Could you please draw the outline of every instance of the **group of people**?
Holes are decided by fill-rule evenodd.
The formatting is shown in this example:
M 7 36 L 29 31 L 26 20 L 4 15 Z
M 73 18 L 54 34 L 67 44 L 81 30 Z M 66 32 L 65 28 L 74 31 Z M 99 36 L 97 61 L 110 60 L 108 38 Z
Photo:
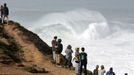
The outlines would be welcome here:
M 75 48 L 75 54 L 73 59 L 72 54 L 73 52 L 72 47 L 72 46 L 70 45 L 69 44 L 65 50 L 65 55 L 66 53 L 65 57 L 67 61 L 67 66 L 70 70 L 72 66 L 72 58 L 75 63 L 75 71 L 76 75 L 82 75 L 83 70 L 84 71 L 84 75 L 87 75 L 87 52 L 86 54 L 85 49 L 84 47 L 80 48 L 79 47 Z M 53 60 L 57 63 L 55 64 L 60 66 L 61 60 L 60 61 L 60 56 L 63 50 L 63 46 L 61 42 L 63 40 L 59 39 L 57 41 L 57 36 L 54 36 L 54 38 L 51 43 L 52 45 Z M 104 65 L 101 65 L 99 68 L 99 65 L 96 65 L 96 67 L 93 71 L 92 73 L 91 71 L 91 75 L 104 75 L 106 73 L 106 75 L 116 75 L 114 71 L 113 73 L 113 69 L 114 68 L 110 67 L 109 71 L 106 72 L 105 68 Z M 125 75 L 128 75 L 126 72 Z M 81 51 L 81 52 L 79 51 L 80 49 Z M 84 66 L 84 70 L 83 68 Z
M 96 65 L 96 67 L 93 72 L 93 75 L 104 75 L 105 71 L 106 73 L 104 65 L 101 65 L 100 67 L 100 71 L 99 69 L 99 65 Z M 115 75 L 114 71 L 113 73 L 113 69 L 114 68 L 110 67 L 109 71 L 107 71 L 106 75 Z
M 60 66 L 60 61 L 61 63 L 60 59 L 60 56 L 63 49 L 63 46 L 61 42 L 63 41 L 60 39 L 57 40 L 57 36 L 54 36 L 54 38 L 51 43 L 52 45 L 52 46 L 53 59 L 56 63 L 56 64 Z
M 81 49 L 82 52 L 80 54 L 79 49 L 80 48 L 76 48 L 75 53 L 75 57 L 74 55 L 73 61 L 75 61 L 76 65 L 75 64 L 75 69 L 76 75 L 82 75 L 82 68 L 84 65 L 84 74 L 87 75 L 87 53 L 83 52 L 85 51 L 85 49 L 83 46 Z M 52 45 L 53 60 L 55 61 L 57 65 L 60 65 L 61 60 L 60 62 L 60 56 L 63 49 L 63 46 L 61 42 L 63 40 L 59 39 L 57 41 L 57 36 L 54 36 L 54 38 L 51 43 Z M 72 66 L 72 52 L 73 54 L 72 46 L 70 45 L 68 45 L 65 51 L 66 54 L 65 57 L 67 61 L 67 66 L 70 70 Z
M 81 48 L 81 52 L 79 52 L 80 47 L 79 49 L 78 46 L 75 50 L 75 54 L 73 60 L 75 63 L 75 71 L 76 75 L 82 75 L 82 71 L 83 71 L 82 67 L 84 66 L 84 74 L 87 75 L 87 53 L 85 53 L 85 48 L 83 47 Z M 65 51 L 66 55 L 65 56 L 67 60 L 67 67 L 70 68 L 72 67 L 72 52 L 73 54 L 72 46 L 70 45 L 68 45 Z
M 114 68 L 110 67 L 109 71 L 106 72 L 104 65 L 101 65 L 100 67 L 100 71 L 99 69 L 99 65 L 96 65 L 96 67 L 93 71 L 93 75 L 104 75 L 105 72 L 106 74 L 107 75 L 116 75 L 114 71 L 113 73 L 113 69 Z M 126 72 L 124 75 L 128 75 Z
M 1 23 L 5 23 L 4 22 L 5 19 L 8 24 L 8 20 L 9 10 L 6 3 L 5 2 L 3 6 L 2 4 L 0 8 L 1 18 Z
M 83 46 L 81 49 L 81 54 L 79 51 L 80 48 L 76 48 L 75 51 L 75 55 L 73 59 L 75 62 L 75 71 L 76 75 L 82 75 L 82 71 L 83 71 L 82 67 L 84 66 L 84 75 L 87 75 L 87 53 L 85 53 L 85 48 Z

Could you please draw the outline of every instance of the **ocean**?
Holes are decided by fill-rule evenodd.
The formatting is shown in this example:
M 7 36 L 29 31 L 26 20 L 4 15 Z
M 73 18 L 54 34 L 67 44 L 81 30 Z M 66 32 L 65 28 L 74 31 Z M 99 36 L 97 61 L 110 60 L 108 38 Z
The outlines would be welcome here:
M 110 67 L 113 67 L 114 72 L 118 75 L 123 75 L 124 73 L 128 73 L 129 75 L 133 75 L 134 71 L 134 64 L 133 66 L 134 61 L 133 56 L 134 58 L 134 50 L 133 52 L 134 46 L 134 14 L 133 16 L 134 11 L 130 10 L 115 10 L 117 9 L 109 10 L 111 9 L 103 10 L 92 10 L 85 8 L 79 8 L 81 9 L 76 9 L 60 11 L 35 11 L 37 10 L 31 11 L 23 11 L 23 10 L 15 12 L 16 11 L 12 12 L 11 13 L 9 18 L 13 20 L 18 22 L 26 28 L 35 33 L 39 35 L 41 39 L 45 41 L 50 47 L 51 45 L 51 41 L 55 35 L 62 39 L 62 43 L 64 47 L 62 54 L 65 54 L 64 50 L 65 50 L 68 44 L 72 45 L 73 52 L 76 47 L 85 47 L 85 52 L 87 52 L 88 56 L 88 64 L 87 68 L 92 71 L 95 67 L 97 65 L 104 65 L 106 70 L 108 71 Z

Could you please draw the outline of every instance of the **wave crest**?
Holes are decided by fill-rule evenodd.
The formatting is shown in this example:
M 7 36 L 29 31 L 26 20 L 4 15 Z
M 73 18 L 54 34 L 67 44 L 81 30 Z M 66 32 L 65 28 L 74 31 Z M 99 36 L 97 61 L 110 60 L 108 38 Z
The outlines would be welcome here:
M 76 10 L 65 12 L 55 13 L 51 13 L 46 15 L 37 22 L 34 25 L 31 30 L 37 33 L 42 35 L 46 32 L 52 33 L 55 32 L 55 35 L 59 35 L 63 33 L 60 32 L 66 33 L 67 32 L 72 33 L 70 34 L 75 36 L 77 35 L 81 35 L 89 39 L 95 39 L 101 37 L 101 33 L 102 34 L 106 34 L 102 36 L 103 37 L 107 35 L 110 30 L 109 31 L 109 27 L 105 18 L 102 14 L 96 11 L 92 11 L 85 9 L 78 9 L 80 10 Z M 57 28 L 56 26 L 62 26 L 59 28 L 63 28 L 61 29 Z M 59 30 L 63 30 L 64 31 L 58 32 Z M 51 30 L 52 27 L 55 31 Z M 48 31 L 45 30 L 50 30 Z M 51 37 L 54 35 L 50 36 Z M 67 34 L 63 34 L 65 35 Z M 63 35 L 62 37 L 64 37 Z

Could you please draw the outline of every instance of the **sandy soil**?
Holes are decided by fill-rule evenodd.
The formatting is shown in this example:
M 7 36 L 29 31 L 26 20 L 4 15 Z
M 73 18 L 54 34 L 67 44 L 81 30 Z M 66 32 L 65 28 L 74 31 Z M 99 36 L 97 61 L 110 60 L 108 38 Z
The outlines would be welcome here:
M 0 75 L 75 75 L 74 71 L 66 68 L 61 67 L 57 67 L 56 65 L 51 63 L 50 60 L 46 59 L 47 60 L 42 63 L 38 64 L 39 67 L 45 68 L 48 72 L 49 73 L 32 73 L 28 72 L 23 69 L 22 70 L 22 66 L 21 68 L 16 66 L 17 65 L 0 65 Z
M 4 29 L 7 31 L 8 35 L 12 36 L 18 44 L 22 46 L 25 52 L 25 59 L 30 61 L 30 64 L 36 64 L 40 67 L 44 68 L 48 71 L 50 72 L 48 73 L 32 73 L 28 72 L 21 68 L 13 64 L 11 65 L 6 65 L 0 64 L 0 75 L 75 75 L 74 71 L 72 70 L 70 70 L 66 68 L 61 67 L 57 67 L 56 65 L 51 63 L 49 58 L 47 58 L 41 53 L 40 52 L 32 43 L 26 40 L 27 37 L 21 34 L 23 33 L 14 25 L 6 25 L 5 24 Z

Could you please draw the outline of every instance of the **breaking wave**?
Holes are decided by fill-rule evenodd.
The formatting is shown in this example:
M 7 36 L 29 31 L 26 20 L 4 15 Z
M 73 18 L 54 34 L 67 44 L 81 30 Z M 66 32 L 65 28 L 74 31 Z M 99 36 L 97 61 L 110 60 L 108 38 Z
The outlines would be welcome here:
M 65 12 L 51 13 L 46 15 L 39 20 L 37 21 L 39 22 L 34 23 L 34 24 L 31 30 L 40 35 L 43 37 L 53 37 L 55 35 L 60 36 L 62 38 L 66 36 L 66 38 L 70 37 L 71 36 L 81 38 L 85 37 L 83 38 L 91 40 L 94 39 L 98 39 L 106 37 L 110 32 L 109 25 L 108 27 L 107 21 L 103 15 L 99 12 L 95 11 L 91 11 L 86 9 L 78 9 L 80 10 L 76 10 Z M 80 36 L 82 37 L 77 37 Z M 46 34 L 47 33 L 49 34 Z

